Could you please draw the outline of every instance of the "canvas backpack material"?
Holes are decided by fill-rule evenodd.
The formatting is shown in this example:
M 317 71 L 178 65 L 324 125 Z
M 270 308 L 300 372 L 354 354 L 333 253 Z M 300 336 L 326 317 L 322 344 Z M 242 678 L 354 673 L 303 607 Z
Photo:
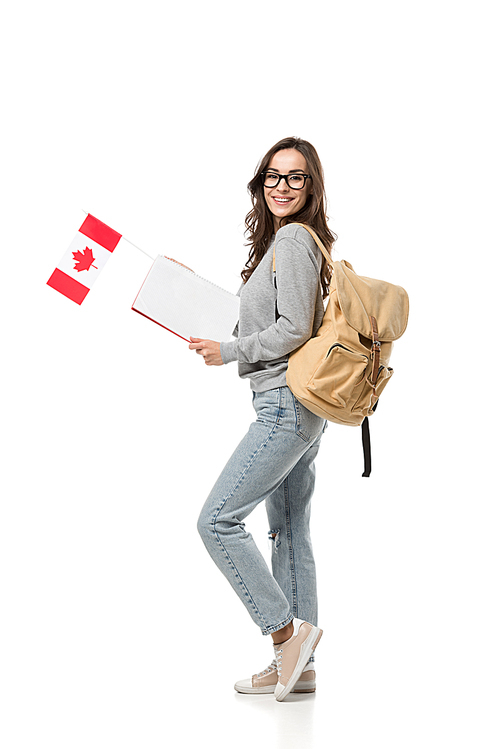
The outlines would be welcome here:
M 407 292 L 403 288 L 384 281 L 358 276 L 348 261 L 333 262 L 328 252 L 315 232 L 306 224 L 300 224 L 310 233 L 333 270 L 328 301 L 321 326 L 314 337 L 290 354 L 286 378 L 288 386 L 299 402 L 315 414 L 335 423 L 354 426 L 363 424 L 363 443 L 365 455 L 365 469 L 363 476 L 370 476 L 371 462 L 368 417 L 373 414 L 380 396 L 394 373 L 389 363 L 393 342 L 401 337 L 406 330 L 409 312 L 409 300 Z

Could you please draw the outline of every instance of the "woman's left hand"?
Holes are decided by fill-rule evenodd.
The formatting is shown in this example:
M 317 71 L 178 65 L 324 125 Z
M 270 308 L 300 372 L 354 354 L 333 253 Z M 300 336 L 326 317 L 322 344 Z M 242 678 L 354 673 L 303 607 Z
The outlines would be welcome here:
M 190 337 L 191 342 L 189 345 L 189 349 L 194 350 L 203 356 L 206 365 L 211 366 L 209 365 L 219 366 L 224 364 L 220 352 L 220 343 L 210 340 L 206 340 Z

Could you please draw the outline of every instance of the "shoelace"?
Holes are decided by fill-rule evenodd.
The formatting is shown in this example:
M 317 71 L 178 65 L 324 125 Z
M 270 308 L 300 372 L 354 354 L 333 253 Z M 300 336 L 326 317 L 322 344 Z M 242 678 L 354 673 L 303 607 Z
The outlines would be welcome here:
M 282 676 L 281 675 L 282 663 L 283 651 L 279 646 L 275 646 L 274 648 L 276 659 L 275 657 L 275 661 L 277 665 L 278 677 Z
M 282 656 L 283 650 L 275 648 L 276 659 L 273 659 L 272 663 L 267 668 L 256 675 L 258 679 L 259 678 L 266 675 L 271 673 L 275 670 L 279 671 L 278 672 L 278 676 L 281 676 Z M 309 660 L 307 665 L 311 664 L 311 665 L 314 670 L 314 659 L 312 656 Z
M 257 678 L 273 672 L 273 671 L 277 669 L 277 665 L 276 660 L 273 660 L 271 664 L 266 669 L 261 672 L 257 674 Z

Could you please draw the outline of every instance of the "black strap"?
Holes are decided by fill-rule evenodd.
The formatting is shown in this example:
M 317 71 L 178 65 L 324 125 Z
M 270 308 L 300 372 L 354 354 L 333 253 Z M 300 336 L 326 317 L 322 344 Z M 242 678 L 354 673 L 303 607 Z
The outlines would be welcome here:
M 362 429 L 362 439 L 364 458 L 364 471 L 361 477 L 369 477 L 371 472 L 371 447 L 369 426 L 368 417 L 365 417 L 361 425 Z
M 362 439 L 364 458 L 364 471 L 361 477 L 369 477 L 371 472 L 371 444 L 368 417 L 365 417 L 361 425 L 362 429 Z M 372 413 L 376 410 L 379 401 L 377 400 L 373 409 Z

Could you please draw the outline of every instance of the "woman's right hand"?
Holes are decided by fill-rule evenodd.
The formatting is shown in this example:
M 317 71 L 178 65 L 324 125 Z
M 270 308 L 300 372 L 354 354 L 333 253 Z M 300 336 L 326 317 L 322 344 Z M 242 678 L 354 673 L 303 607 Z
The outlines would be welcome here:
M 194 273 L 194 272 L 192 269 L 176 260 L 175 259 L 164 256 L 167 259 L 180 265 L 185 268 Z

